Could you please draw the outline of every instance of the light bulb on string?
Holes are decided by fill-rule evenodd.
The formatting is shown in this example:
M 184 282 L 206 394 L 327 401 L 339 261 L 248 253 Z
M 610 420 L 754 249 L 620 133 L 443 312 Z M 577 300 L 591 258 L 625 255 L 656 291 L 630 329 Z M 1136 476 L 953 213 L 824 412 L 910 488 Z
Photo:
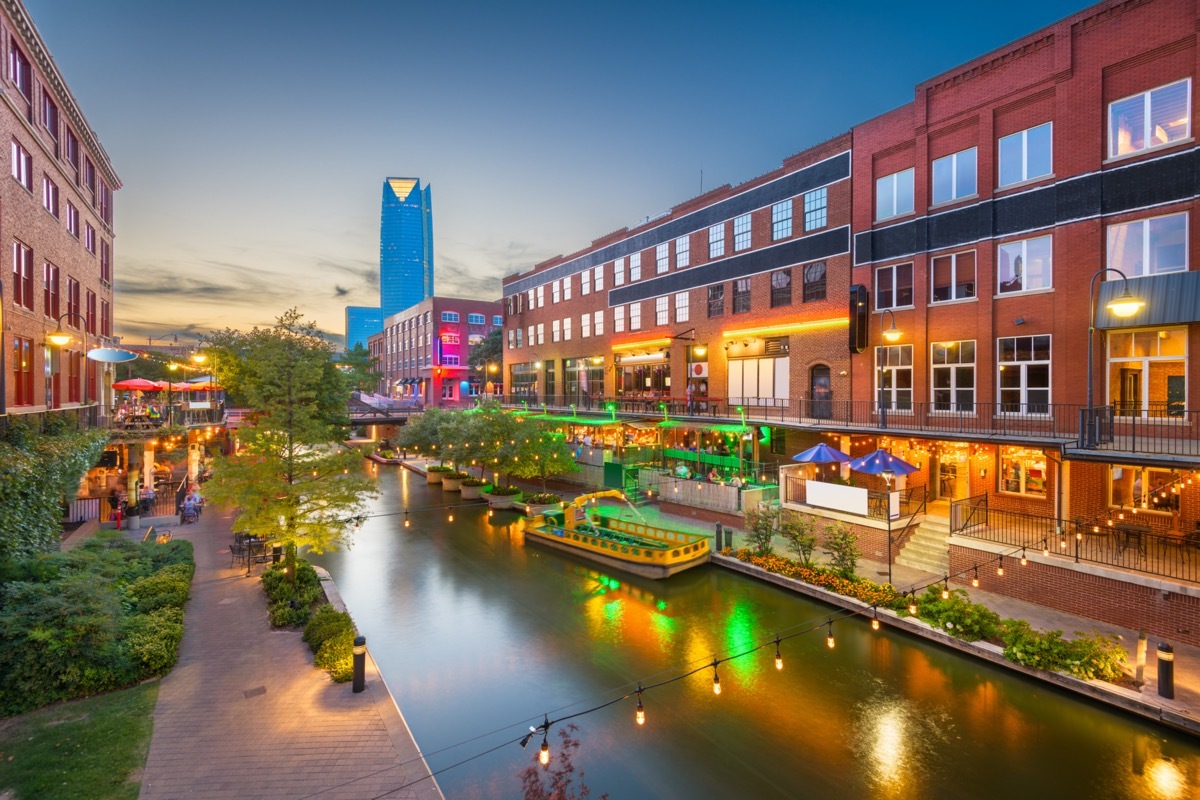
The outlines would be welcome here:
M 637 725 L 641 726 L 645 724 L 645 712 L 642 700 L 642 690 L 640 684 L 637 693 L 637 703 L 635 715 L 635 720 Z
M 971 582 L 972 588 L 978 588 L 980 584 L 979 582 L 978 569 L 979 568 L 975 567 L 973 576 Z
M 408 512 L 406 510 L 405 514 L 404 523 L 404 527 L 406 528 L 410 527 L 411 522 L 408 516 Z
M 713 666 L 714 673 L 713 678 L 713 691 L 714 695 L 720 695 L 722 690 L 721 687 L 719 675 L 717 669 L 719 661 L 714 659 Z
M 453 513 L 449 513 L 451 514 L 448 514 L 448 522 L 452 522 L 454 521 L 454 517 Z
M 1044 541 L 1043 552 L 1043 557 L 1049 557 L 1050 553 L 1048 543 Z
M 918 612 L 918 606 L 916 600 L 915 594 L 910 596 L 910 600 L 908 606 L 908 610 L 909 614 L 915 616 Z
M 1023 567 L 1028 565 L 1028 560 L 1026 554 L 1024 546 L 1022 549 L 1021 557 L 1019 563 Z
M 832 620 L 830 620 L 828 624 L 828 629 L 827 633 L 826 642 L 827 646 L 832 650 L 835 646 L 835 641 L 832 629 Z
M 539 756 L 539 763 L 544 767 L 548 766 L 550 759 L 550 755 L 548 743 L 546 736 L 544 734 L 543 742 L 540 749 Z
M 873 616 L 872 617 L 871 624 L 872 630 L 877 631 L 880 629 L 880 623 L 877 612 L 877 608 L 873 606 L 872 609 Z
M 780 638 L 777 636 L 775 640 L 775 665 L 776 669 L 781 671 L 783 668 L 783 659 L 780 650 Z
M 1004 575 L 1003 556 L 999 556 L 998 558 L 997 575 L 1001 577 Z
M 950 600 L 950 592 L 948 586 L 948 575 L 944 579 L 943 588 L 941 592 L 941 598 L 944 600 Z

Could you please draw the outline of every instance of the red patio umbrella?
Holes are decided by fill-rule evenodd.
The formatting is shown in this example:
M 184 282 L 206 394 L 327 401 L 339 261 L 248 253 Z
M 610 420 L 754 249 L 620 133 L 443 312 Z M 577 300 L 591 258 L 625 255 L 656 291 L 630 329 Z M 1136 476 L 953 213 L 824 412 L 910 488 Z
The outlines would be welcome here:
M 111 387 L 118 390 L 143 391 L 159 391 L 165 388 L 157 382 L 151 381 L 141 378 L 133 378 L 114 382 Z

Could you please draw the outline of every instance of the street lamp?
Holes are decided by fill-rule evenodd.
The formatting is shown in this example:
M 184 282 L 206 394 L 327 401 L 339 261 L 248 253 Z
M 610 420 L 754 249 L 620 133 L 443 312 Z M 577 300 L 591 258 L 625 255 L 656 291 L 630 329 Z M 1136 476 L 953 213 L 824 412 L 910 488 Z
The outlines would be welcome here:
M 1106 304 L 1106 308 L 1118 318 L 1128 318 L 1139 312 L 1145 305 L 1145 301 L 1135 297 L 1129 292 L 1127 276 L 1119 269 L 1105 267 L 1098 270 L 1092 276 L 1089 288 L 1089 323 L 1087 349 L 1088 355 L 1087 366 L 1087 412 L 1089 420 L 1092 420 L 1093 397 L 1093 336 L 1095 329 L 1095 310 L 1094 293 L 1097 278 L 1107 272 L 1113 272 L 1122 278 L 1122 291 L 1120 296 Z M 1089 432 L 1089 441 L 1093 440 Z
M 58 317 L 55 331 L 47 335 L 48 342 L 61 349 L 73 340 L 73 335 L 63 330 L 62 319 L 73 317 L 81 321 L 84 340 L 83 365 L 81 405 L 87 407 L 88 397 L 89 368 L 87 354 L 87 320 L 80 314 L 73 312 L 66 312 Z
M 877 365 L 879 389 L 879 415 L 881 428 L 887 428 L 887 422 L 884 383 L 885 372 L 884 368 L 886 351 L 881 346 L 877 351 Z M 900 339 L 901 331 L 895 326 L 894 312 L 890 309 L 885 309 L 880 318 L 882 339 L 889 344 L 894 343 Z M 883 329 L 885 315 L 890 317 L 891 324 L 889 328 Z
M 892 582 L 892 553 L 893 541 L 892 536 L 890 507 L 891 503 L 891 488 L 895 473 L 890 470 L 885 470 L 880 473 L 885 482 L 886 487 L 885 514 L 887 529 L 888 559 L 888 580 L 889 586 Z

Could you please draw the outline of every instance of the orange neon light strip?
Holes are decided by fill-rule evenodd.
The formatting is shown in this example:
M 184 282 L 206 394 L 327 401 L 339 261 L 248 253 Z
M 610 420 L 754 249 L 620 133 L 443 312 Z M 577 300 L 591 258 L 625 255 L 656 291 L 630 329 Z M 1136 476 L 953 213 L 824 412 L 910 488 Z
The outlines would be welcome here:
M 721 336 L 728 338 L 748 337 L 770 335 L 779 335 L 787 333 L 796 333 L 818 329 L 844 326 L 848 326 L 850 321 L 848 318 L 829 319 L 744 329 L 723 331 Z
M 612 345 L 611 350 L 618 351 L 647 348 L 648 347 L 656 347 L 669 346 L 672 340 L 668 338 L 659 338 L 657 339 L 644 340 L 635 342 L 628 342 Z

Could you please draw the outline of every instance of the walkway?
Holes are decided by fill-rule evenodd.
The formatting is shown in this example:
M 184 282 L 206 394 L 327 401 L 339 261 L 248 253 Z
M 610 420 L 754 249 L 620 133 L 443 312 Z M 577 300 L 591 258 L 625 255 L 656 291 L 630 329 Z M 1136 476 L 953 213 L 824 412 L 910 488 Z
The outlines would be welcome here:
M 359 799 L 379 797 L 444 800 L 432 778 L 393 793 L 396 788 L 429 773 L 405 723 L 369 656 L 366 692 L 354 695 L 349 684 L 332 684 L 326 673 L 312 667 L 312 655 L 296 630 L 275 631 L 269 628 L 265 598 L 258 578 L 245 578 L 245 568 L 229 568 L 230 517 L 210 508 L 196 524 L 172 527 L 173 536 L 194 542 L 196 564 L 179 663 L 162 682 L 154 718 L 154 729 L 140 794 L 141 800 L 173 800 L 186 797 L 220 798 Z

